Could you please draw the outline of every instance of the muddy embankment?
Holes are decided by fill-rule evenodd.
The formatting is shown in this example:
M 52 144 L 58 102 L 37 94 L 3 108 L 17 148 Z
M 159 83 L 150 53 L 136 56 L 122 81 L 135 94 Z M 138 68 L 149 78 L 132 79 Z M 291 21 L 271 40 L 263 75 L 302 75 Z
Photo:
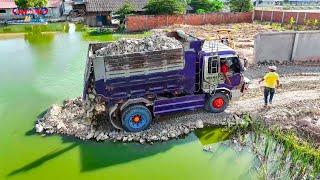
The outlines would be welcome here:
M 242 115 L 249 114 L 255 120 L 263 122 L 270 128 L 278 127 L 283 130 L 290 130 L 303 132 L 301 137 L 312 137 L 314 142 L 320 144 L 320 66 L 280 66 L 279 71 L 282 87 L 277 90 L 273 105 L 267 108 L 263 107 L 262 89 L 258 82 L 265 72 L 267 68 L 263 66 L 259 67 L 258 66 L 250 68 L 246 71 L 246 75 L 253 80 L 249 91 L 242 97 L 240 101 L 232 102 L 229 107 L 224 113 L 218 114 L 212 114 L 202 110 L 180 113 L 156 119 L 152 124 L 148 130 L 137 133 L 131 133 L 114 129 L 108 121 L 106 115 L 102 112 L 96 115 L 94 120 L 87 119 L 87 114 L 84 107 L 85 105 L 80 97 L 74 100 L 67 100 L 61 105 L 53 105 L 46 113 L 43 117 L 38 119 L 36 123 L 36 131 L 45 134 L 64 134 L 76 137 L 82 139 L 94 139 L 98 141 L 109 140 L 113 141 L 134 142 L 144 143 L 149 142 L 164 141 L 185 135 L 196 129 L 206 126 L 221 125 L 226 125 L 231 126 L 237 124 L 242 123 Z

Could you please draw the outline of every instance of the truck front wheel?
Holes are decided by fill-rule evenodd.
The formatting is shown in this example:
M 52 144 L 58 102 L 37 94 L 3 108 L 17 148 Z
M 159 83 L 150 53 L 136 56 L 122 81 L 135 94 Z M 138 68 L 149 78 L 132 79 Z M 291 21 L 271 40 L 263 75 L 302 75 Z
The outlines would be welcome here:
M 213 113 L 220 113 L 224 111 L 228 106 L 229 102 L 228 96 L 222 93 L 215 93 L 217 94 L 209 95 L 207 98 L 206 106 L 207 110 Z
M 137 132 L 142 131 L 148 128 L 150 125 L 152 121 L 152 117 L 151 113 L 148 108 L 142 105 L 132 105 L 134 106 L 130 106 L 123 111 L 121 119 L 122 121 L 122 125 L 124 128 L 126 130 L 130 132 Z

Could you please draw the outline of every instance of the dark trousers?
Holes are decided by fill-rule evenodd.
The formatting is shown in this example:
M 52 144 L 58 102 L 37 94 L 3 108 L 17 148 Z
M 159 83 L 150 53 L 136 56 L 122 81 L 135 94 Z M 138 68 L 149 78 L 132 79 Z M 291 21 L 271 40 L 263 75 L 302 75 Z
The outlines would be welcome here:
M 275 93 L 275 88 L 273 88 L 265 87 L 264 92 L 264 97 L 265 105 L 269 104 L 268 103 L 268 95 L 269 97 L 269 103 L 272 103 L 273 97 Z

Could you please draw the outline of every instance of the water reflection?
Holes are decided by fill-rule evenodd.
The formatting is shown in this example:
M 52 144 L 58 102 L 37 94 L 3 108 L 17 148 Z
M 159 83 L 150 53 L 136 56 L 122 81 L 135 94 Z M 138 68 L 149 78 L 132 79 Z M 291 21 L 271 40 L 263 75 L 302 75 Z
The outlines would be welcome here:
M 70 145 L 64 148 L 57 149 L 9 173 L 7 176 L 13 176 L 33 169 L 38 167 L 55 158 L 77 147 L 80 149 L 81 168 L 81 172 L 93 171 L 99 169 L 108 167 L 137 160 L 151 156 L 167 151 L 173 147 L 189 143 L 197 139 L 194 135 L 189 135 L 186 139 L 173 140 L 168 142 L 158 143 L 151 145 L 143 145 L 136 143 L 122 143 L 104 142 L 84 141 L 73 138 L 67 137 L 62 137 L 63 143 L 71 143 Z M 33 130 L 26 133 L 27 136 L 36 135 Z
M 217 127 L 215 128 L 211 127 L 207 127 L 203 129 L 198 129 L 194 132 L 195 134 L 198 138 L 202 145 L 207 145 L 216 143 L 230 139 L 231 134 L 232 136 L 232 132 L 230 129 L 221 127 Z
M 72 144 L 65 148 L 54 150 L 53 152 L 49 153 L 34 161 L 29 164 L 26 165 L 22 167 L 11 172 L 8 176 L 12 176 L 20 173 L 28 171 L 43 164 L 52 159 L 57 157 L 58 156 L 75 148 L 76 146 L 77 148 L 77 144 Z
M 29 43 L 29 44 L 34 46 L 49 45 L 53 42 L 55 34 L 51 32 L 45 32 L 43 26 L 35 25 L 36 26 L 32 26 L 31 28 L 24 36 L 25 41 Z
M 224 128 L 205 128 L 203 129 L 198 129 L 193 133 L 185 137 L 178 140 L 173 140 L 166 142 L 156 143 L 152 145 L 143 145 L 136 143 L 118 143 L 106 142 L 84 141 L 73 138 L 67 137 L 62 137 L 63 143 L 72 143 L 68 146 L 51 152 L 28 164 L 11 172 L 8 176 L 10 176 L 27 171 L 42 165 L 47 161 L 57 157 L 60 155 L 77 147 L 80 149 L 81 168 L 81 172 L 91 171 L 116 165 L 133 161 L 152 156 L 165 152 L 169 150 L 174 147 L 187 144 L 195 141 L 200 140 L 201 144 L 215 144 L 215 143 L 227 140 L 230 137 L 231 133 Z M 37 135 L 34 129 L 29 131 L 24 135 L 28 136 Z M 226 147 L 222 146 L 217 146 L 219 150 L 217 152 L 223 153 Z M 46 110 L 37 116 L 40 117 L 44 116 Z

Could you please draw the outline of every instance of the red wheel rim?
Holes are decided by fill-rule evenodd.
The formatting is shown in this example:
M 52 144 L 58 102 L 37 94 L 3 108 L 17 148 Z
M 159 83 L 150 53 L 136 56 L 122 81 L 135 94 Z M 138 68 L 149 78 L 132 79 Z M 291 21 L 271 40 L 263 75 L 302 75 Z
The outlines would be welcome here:
M 213 100 L 212 105 L 213 107 L 219 109 L 223 107 L 225 102 L 224 102 L 223 98 L 215 98 L 217 99 Z
M 137 124 L 138 123 L 142 120 L 142 117 L 141 116 L 137 114 L 138 115 L 134 115 L 131 120 L 132 120 L 132 122 Z

